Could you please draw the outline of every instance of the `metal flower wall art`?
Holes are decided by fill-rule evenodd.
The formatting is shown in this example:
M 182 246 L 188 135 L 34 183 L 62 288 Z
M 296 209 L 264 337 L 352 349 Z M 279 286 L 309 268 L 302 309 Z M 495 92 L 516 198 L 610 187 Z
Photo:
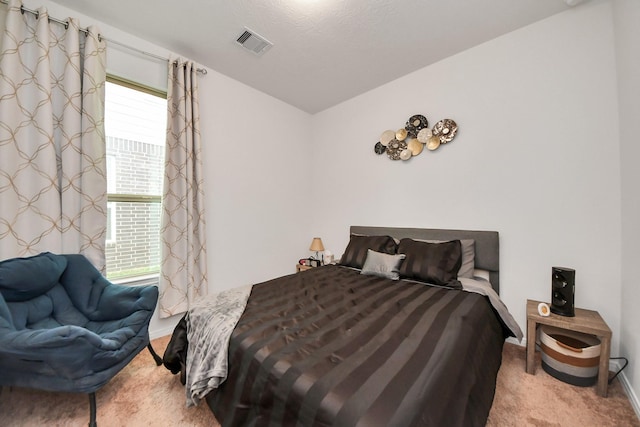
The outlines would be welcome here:
M 456 134 L 458 129 L 456 122 L 451 119 L 444 119 L 439 121 L 431 128 L 428 127 L 428 122 L 426 117 L 422 115 L 413 115 L 407 121 L 404 128 L 398 129 L 397 131 L 387 130 L 382 133 L 379 140 L 375 145 L 374 149 L 375 153 L 381 155 L 386 152 L 387 156 L 392 160 L 401 160 L 406 161 L 422 153 L 425 147 L 430 151 L 438 149 L 442 144 L 446 144 L 452 141 Z

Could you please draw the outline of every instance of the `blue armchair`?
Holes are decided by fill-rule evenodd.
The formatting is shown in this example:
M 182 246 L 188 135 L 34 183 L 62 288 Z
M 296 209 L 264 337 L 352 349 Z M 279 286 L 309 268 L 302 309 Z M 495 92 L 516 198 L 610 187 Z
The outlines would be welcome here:
M 131 287 L 112 284 L 82 255 L 56 255 L 49 252 L 26 258 L 15 258 L 0 262 L 0 386 L 17 386 L 44 390 L 88 393 L 90 401 L 90 427 L 96 426 L 96 412 L 95 393 L 135 357 L 144 347 L 148 346 L 158 366 L 162 361 L 149 344 L 148 325 L 157 303 L 158 291 L 155 286 L 141 286 Z

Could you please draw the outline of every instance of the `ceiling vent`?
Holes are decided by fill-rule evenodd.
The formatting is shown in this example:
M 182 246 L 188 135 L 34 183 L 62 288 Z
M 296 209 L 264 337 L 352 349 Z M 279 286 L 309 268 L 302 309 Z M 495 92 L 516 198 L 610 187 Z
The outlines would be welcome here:
M 245 27 L 244 32 L 237 38 L 236 42 L 242 46 L 256 55 L 261 56 L 273 46 L 273 44 L 264 38 L 253 31 Z

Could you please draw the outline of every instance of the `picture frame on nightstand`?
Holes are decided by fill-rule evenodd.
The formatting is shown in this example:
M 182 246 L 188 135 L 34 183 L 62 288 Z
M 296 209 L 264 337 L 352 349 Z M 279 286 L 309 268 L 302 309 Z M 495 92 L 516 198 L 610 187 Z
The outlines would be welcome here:
M 300 259 L 298 264 L 311 267 L 318 267 L 322 265 L 322 261 L 314 258 L 308 258 L 304 259 Z

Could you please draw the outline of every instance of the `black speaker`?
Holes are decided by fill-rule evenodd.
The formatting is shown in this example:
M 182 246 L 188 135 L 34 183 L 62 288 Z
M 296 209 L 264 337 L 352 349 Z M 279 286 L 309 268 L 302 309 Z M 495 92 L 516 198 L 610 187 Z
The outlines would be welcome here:
M 571 317 L 575 316 L 574 307 L 575 281 L 575 270 L 573 269 L 560 267 L 552 267 L 552 285 L 551 312 L 559 315 Z

